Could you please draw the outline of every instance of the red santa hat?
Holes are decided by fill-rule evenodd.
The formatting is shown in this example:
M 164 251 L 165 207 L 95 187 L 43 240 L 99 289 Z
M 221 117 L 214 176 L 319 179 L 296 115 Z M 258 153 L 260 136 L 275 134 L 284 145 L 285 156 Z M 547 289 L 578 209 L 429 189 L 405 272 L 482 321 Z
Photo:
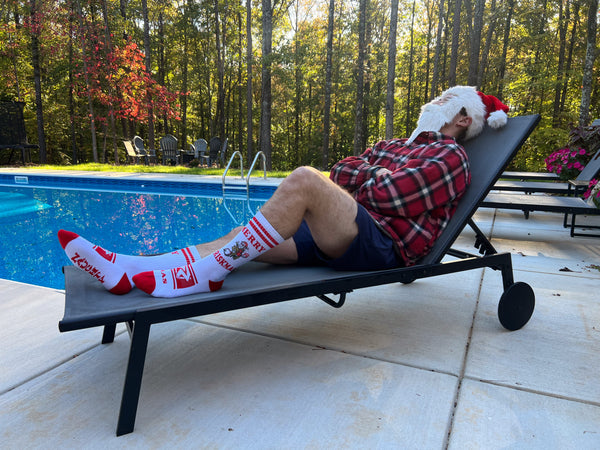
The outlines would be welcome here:
M 479 134 L 486 123 L 493 128 L 499 128 L 505 125 L 507 121 L 509 108 L 494 96 L 481 93 L 471 86 L 455 86 L 444 91 L 441 95 L 422 107 L 420 116 L 416 127 L 406 143 L 412 142 L 422 131 L 439 131 L 446 123 L 450 123 L 455 116 L 464 108 L 467 114 L 473 121 L 466 131 L 465 139 L 469 139 Z

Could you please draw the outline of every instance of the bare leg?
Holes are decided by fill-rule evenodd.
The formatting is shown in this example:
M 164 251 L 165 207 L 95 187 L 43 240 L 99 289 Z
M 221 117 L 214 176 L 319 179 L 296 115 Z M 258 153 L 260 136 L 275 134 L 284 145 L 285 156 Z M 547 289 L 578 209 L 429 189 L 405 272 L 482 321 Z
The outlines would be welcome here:
M 286 240 L 278 246 L 259 256 L 256 260 L 276 264 L 289 264 L 297 261 L 297 251 L 292 237 L 299 227 L 303 219 L 306 220 L 317 245 L 327 256 L 334 258 L 342 256 L 358 233 L 358 228 L 355 222 L 357 207 L 355 200 L 346 192 L 317 170 L 310 167 L 300 167 L 292 172 L 281 184 L 270 200 L 261 208 L 261 212 Z M 195 246 L 203 257 L 214 252 L 230 241 L 241 229 L 241 227 L 233 230 L 225 236 L 214 241 Z
M 303 219 L 307 222 L 316 244 L 328 257 L 335 258 L 341 256 L 347 249 L 352 241 L 358 235 L 358 228 L 355 222 L 357 207 L 356 201 L 344 190 L 338 186 L 316 169 L 309 167 L 302 167 L 297 169 L 284 180 L 273 196 L 264 206 L 261 211 L 265 217 L 284 238 L 290 238 L 298 229 Z

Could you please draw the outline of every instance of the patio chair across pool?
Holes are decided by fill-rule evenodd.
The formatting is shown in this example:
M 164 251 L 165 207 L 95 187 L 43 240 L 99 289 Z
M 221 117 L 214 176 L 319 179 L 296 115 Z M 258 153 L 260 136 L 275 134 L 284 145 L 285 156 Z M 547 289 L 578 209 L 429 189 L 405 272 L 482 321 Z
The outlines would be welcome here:
M 416 266 L 377 271 L 342 272 L 322 267 L 273 266 L 254 262 L 248 263 L 230 275 L 221 290 L 171 299 L 152 298 L 136 289 L 123 296 L 115 296 L 107 291 L 94 279 L 73 266 L 65 266 L 65 313 L 58 326 L 61 332 L 100 326 L 104 327 L 102 343 L 110 343 L 114 339 L 116 323 L 126 323 L 131 335 L 131 344 L 116 432 L 117 436 L 132 432 L 134 427 L 150 330 L 153 324 L 192 317 L 315 296 L 334 307 L 342 307 L 348 292 L 356 289 L 392 283 L 409 283 L 417 279 L 488 267 L 501 272 L 504 292 L 499 295 L 498 316 L 501 324 L 508 330 L 517 330 L 526 324 L 533 313 L 535 300 L 532 288 L 524 282 L 514 282 L 510 253 L 498 253 L 472 220 L 472 216 L 485 196 L 539 121 L 538 115 L 510 118 L 506 126 L 498 130 L 487 128 L 477 137 L 467 142 L 465 148 L 470 158 L 472 183 L 460 202 L 455 214 L 431 251 Z M 451 245 L 468 224 L 476 234 L 475 247 L 479 249 L 478 255 L 452 249 Z

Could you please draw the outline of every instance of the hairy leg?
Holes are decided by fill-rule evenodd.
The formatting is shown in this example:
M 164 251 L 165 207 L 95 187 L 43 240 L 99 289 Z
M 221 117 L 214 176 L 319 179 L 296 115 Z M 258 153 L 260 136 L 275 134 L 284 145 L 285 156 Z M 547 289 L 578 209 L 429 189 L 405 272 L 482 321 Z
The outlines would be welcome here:
M 278 246 L 257 257 L 257 261 L 275 264 L 294 264 L 297 260 L 297 253 L 295 243 L 291 237 L 297 230 L 303 219 L 307 221 L 315 242 L 326 255 L 332 258 L 342 256 L 359 231 L 355 222 L 357 210 L 356 202 L 350 195 L 317 170 L 310 167 L 300 167 L 290 174 L 281 184 L 273 196 L 260 210 L 264 215 L 286 240 Z M 223 237 L 211 242 L 197 245 L 196 247 L 202 257 L 208 256 L 228 243 L 243 228 L 239 226 Z
M 332 258 L 341 257 L 358 233 L 358 228 L 355 221 L 357 210 L 357 204 L 350 194 L 338 186 L 316 169 L 309 167 L 302 167 L 297 169 L 285 179 L 269 201 L 261 209 L 262 213 L 284 238 L 289 239 L 298 229 L 303 219 L 307 222 L 316 243 L 324 254 Z

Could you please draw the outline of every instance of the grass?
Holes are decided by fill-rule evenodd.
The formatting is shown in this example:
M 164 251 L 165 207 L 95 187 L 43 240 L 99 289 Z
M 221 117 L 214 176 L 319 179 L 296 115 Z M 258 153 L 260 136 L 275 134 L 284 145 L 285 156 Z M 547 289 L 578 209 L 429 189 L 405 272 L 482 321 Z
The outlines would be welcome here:
M 186 166 L 142 165 L 119 165 L 95 163 L 84 163 L 86 164 L 68 165 L 39 165 L 24 167 L 24 169 L 29 168 L 48 170 L 71 170 L 84 171 L 107 172 L 138 173 L 160 173 L 173 174 L 196 175 L 213 175 L 222 176 L 224 169 L 212 168 L 191 168 Z M 266 175 L 270 178 L 285 178 L 291 171 L 268 171 Z M 240 169 L 229 168 L 228 175 L 236 176 L 240 176 Z M 253 177 L 263 177 L 263 171 L 255 168 L 252 174 Z M 244 170 L 244 176 L 248 172 Z

